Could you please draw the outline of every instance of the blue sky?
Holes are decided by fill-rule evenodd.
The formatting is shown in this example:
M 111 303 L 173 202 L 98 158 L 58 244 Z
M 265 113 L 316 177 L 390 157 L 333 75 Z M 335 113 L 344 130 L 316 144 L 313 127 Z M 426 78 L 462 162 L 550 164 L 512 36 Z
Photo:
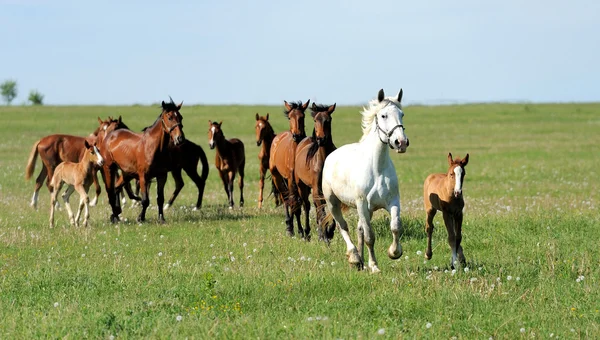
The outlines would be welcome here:
M 290 1 L 116 1 L 0 0 L 0 35 L 2 39 L 0 58 L 0 80 L 13 79 L 18 80 L 19 94 L 14 103 L 24 103 L 31 88 L 44 93 L 46 104 L 151 104 L 171 97 L 189 104 L 281 104 L 283 100 L 316 100 L 324 103 L 361 104 L 374 97 L 380 88 L 393 95 L 402 87 L 406 103 L 484 102 L 489 101 L 568 102 L 600 101 L 600 1 L 512 1 L 372 1 L 356 0 L 338 1 L 316 0 Z

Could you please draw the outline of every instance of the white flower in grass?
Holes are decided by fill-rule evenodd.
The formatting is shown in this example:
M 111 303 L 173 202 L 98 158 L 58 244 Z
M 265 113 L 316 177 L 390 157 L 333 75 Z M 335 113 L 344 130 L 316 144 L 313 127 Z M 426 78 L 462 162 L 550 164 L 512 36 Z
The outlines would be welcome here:
M 405 257 L 405 260 L 409 260 L 409 256 L 407 254 Z
M 507 277 L 507 281 L 511 281 L 512 280 L 512 276 L 508 275 Z
M 469 272 L 470 269 L 467 267 L 465 267 L 464 270 L 465 273 Z
M 163 254 L 164 253 L 160 252 L 158 254 L 159 257 L 163 256 Z
M 383 335 L 385 334 L 385 330 L 384 328 L 380 328 L 377 332 L 378 335 Z
M 210 244 L 209 248 L 210 246 L 211 248 L 214 247 L 214 244 Z
M 330 263 L 332 264 L 330 265 L 335 266 L 336 262 L 334 261 Z
M 428 322 L 426 325 L 427 330 L 428 329 L 432 327 L 432 323 Z
M 439 268 L 438 266 L 435 266 L 434 265 L 433 270 L 437 271 Z
M 234 262 L 235 261 L 235 257 L 233 256 L 230 257 L 231 262 Z
M 161 240 L 163 237 L 164 239 L 164 235 L 160 235 Z
M 246 247 L 247 245 L 247 243 L 243 243 L 243 247 Z
M 82 256 L 81 257 L 83 258 L 87 255 L 84 253 L 80 255 Z
M 525 333 L 526 329 L 525 328 L 521 328 L 520 331 L 521 333 Z
M 59 303 L 57 302 L 56 303 L 55 301 L 54 306 L 56 309 L 59 305 Z
M 516 277 L 515 279 L 516 281 L 520 281 L 520 277 Z
M 115 336 L 111 334 L 108 338 L 110 340 L 114 340 L 115 338 Z
M 176 321 L 180 322 L 181 320 L 182 322 L 183 317 L 181 315 L 177 315 L 176 317 Z
M 451 275 L 455 275 L 457 271 L 455 270 L 457 269 L 453 269 L 451 272 Z
M 255 248 L 254 247 L 253 252 L 257 252 L 257 249 Z
M 308 316 L 307 321 L 312 322 L 313 321 L 313 317 L 309 317 Z
M 471 284 L 472 283 L 477 281 L 477 278 L 476 277 L 472 277 L 470 280 Z
M 422 251 L 419 250 L 415 253 L 420 256 L 421 254 L 422 256 Z

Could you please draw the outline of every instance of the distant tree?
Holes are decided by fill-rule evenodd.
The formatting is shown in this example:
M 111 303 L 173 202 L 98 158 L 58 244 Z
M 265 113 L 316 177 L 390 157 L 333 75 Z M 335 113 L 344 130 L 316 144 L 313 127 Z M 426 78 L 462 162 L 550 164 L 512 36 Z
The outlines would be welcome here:
M 4 83 L 0 84 L 0 91 L 2 96 L 7 104 L 9 106 L 12 101 L 17 95 L 17 82 L 13 80 L 6 80 Z
M 39 92 L 36 90 L 31 90 L 28 99 L 32 105 L 43 105 L 43 103 L 44 95 Z

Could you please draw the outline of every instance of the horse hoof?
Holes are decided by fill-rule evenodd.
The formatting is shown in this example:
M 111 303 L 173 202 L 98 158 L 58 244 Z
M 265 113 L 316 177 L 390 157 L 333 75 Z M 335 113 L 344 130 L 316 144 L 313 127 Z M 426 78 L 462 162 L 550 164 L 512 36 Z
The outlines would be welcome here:
M 199 207 L 195 207 L 191 210 L 193 211 L 197 211 L 200 210 Z
M 288 236 L 293 237 L 294 237 L 294 232 L 291 230 L 287 230 L 286 232 Z
M 145 221 L 145 218 L 143 218 L 140 216 L 138 216 L 136 220 L 138 223 L 141 223 Z
M 229 206 L 228 209 L 232 210 L 233 208 L 233 206 Z
M 112 214 L 110 218 L 111 222 L 112 223 L 114 224 L 119 222 L 119 220 L 118 216 L 113 215 Z
M 376 274 L 381 272 L 381 271 L 378 267 L 377 265 L 374 265 L 370 267 L 371 271 L 372 274 Z
M 168 210 L 170 206 L 168 203 L 164 205 L 163 210 Z
M 402 255 L 402 247 L 400 246 L 394 249 L 393 244 L 388 250 L 388 256 L 389 258 L 394 260 L 399 259 Z
M 426 252 L 425 255 L 425 259 L 427 260 L 431 260 L 432 256 L 432 252 Z
M 352 265 L 357 265 L 362 264 L 362 261 L 356 249 L 352 249 L 347 252 L 348 262 Z

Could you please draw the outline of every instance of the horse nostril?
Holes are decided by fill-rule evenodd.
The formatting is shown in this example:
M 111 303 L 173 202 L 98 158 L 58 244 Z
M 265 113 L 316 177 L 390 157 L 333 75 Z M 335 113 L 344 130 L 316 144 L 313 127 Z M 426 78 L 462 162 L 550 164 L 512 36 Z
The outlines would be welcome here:
M 407 137 L 407 147 L 410 145 L 409 140 Z

